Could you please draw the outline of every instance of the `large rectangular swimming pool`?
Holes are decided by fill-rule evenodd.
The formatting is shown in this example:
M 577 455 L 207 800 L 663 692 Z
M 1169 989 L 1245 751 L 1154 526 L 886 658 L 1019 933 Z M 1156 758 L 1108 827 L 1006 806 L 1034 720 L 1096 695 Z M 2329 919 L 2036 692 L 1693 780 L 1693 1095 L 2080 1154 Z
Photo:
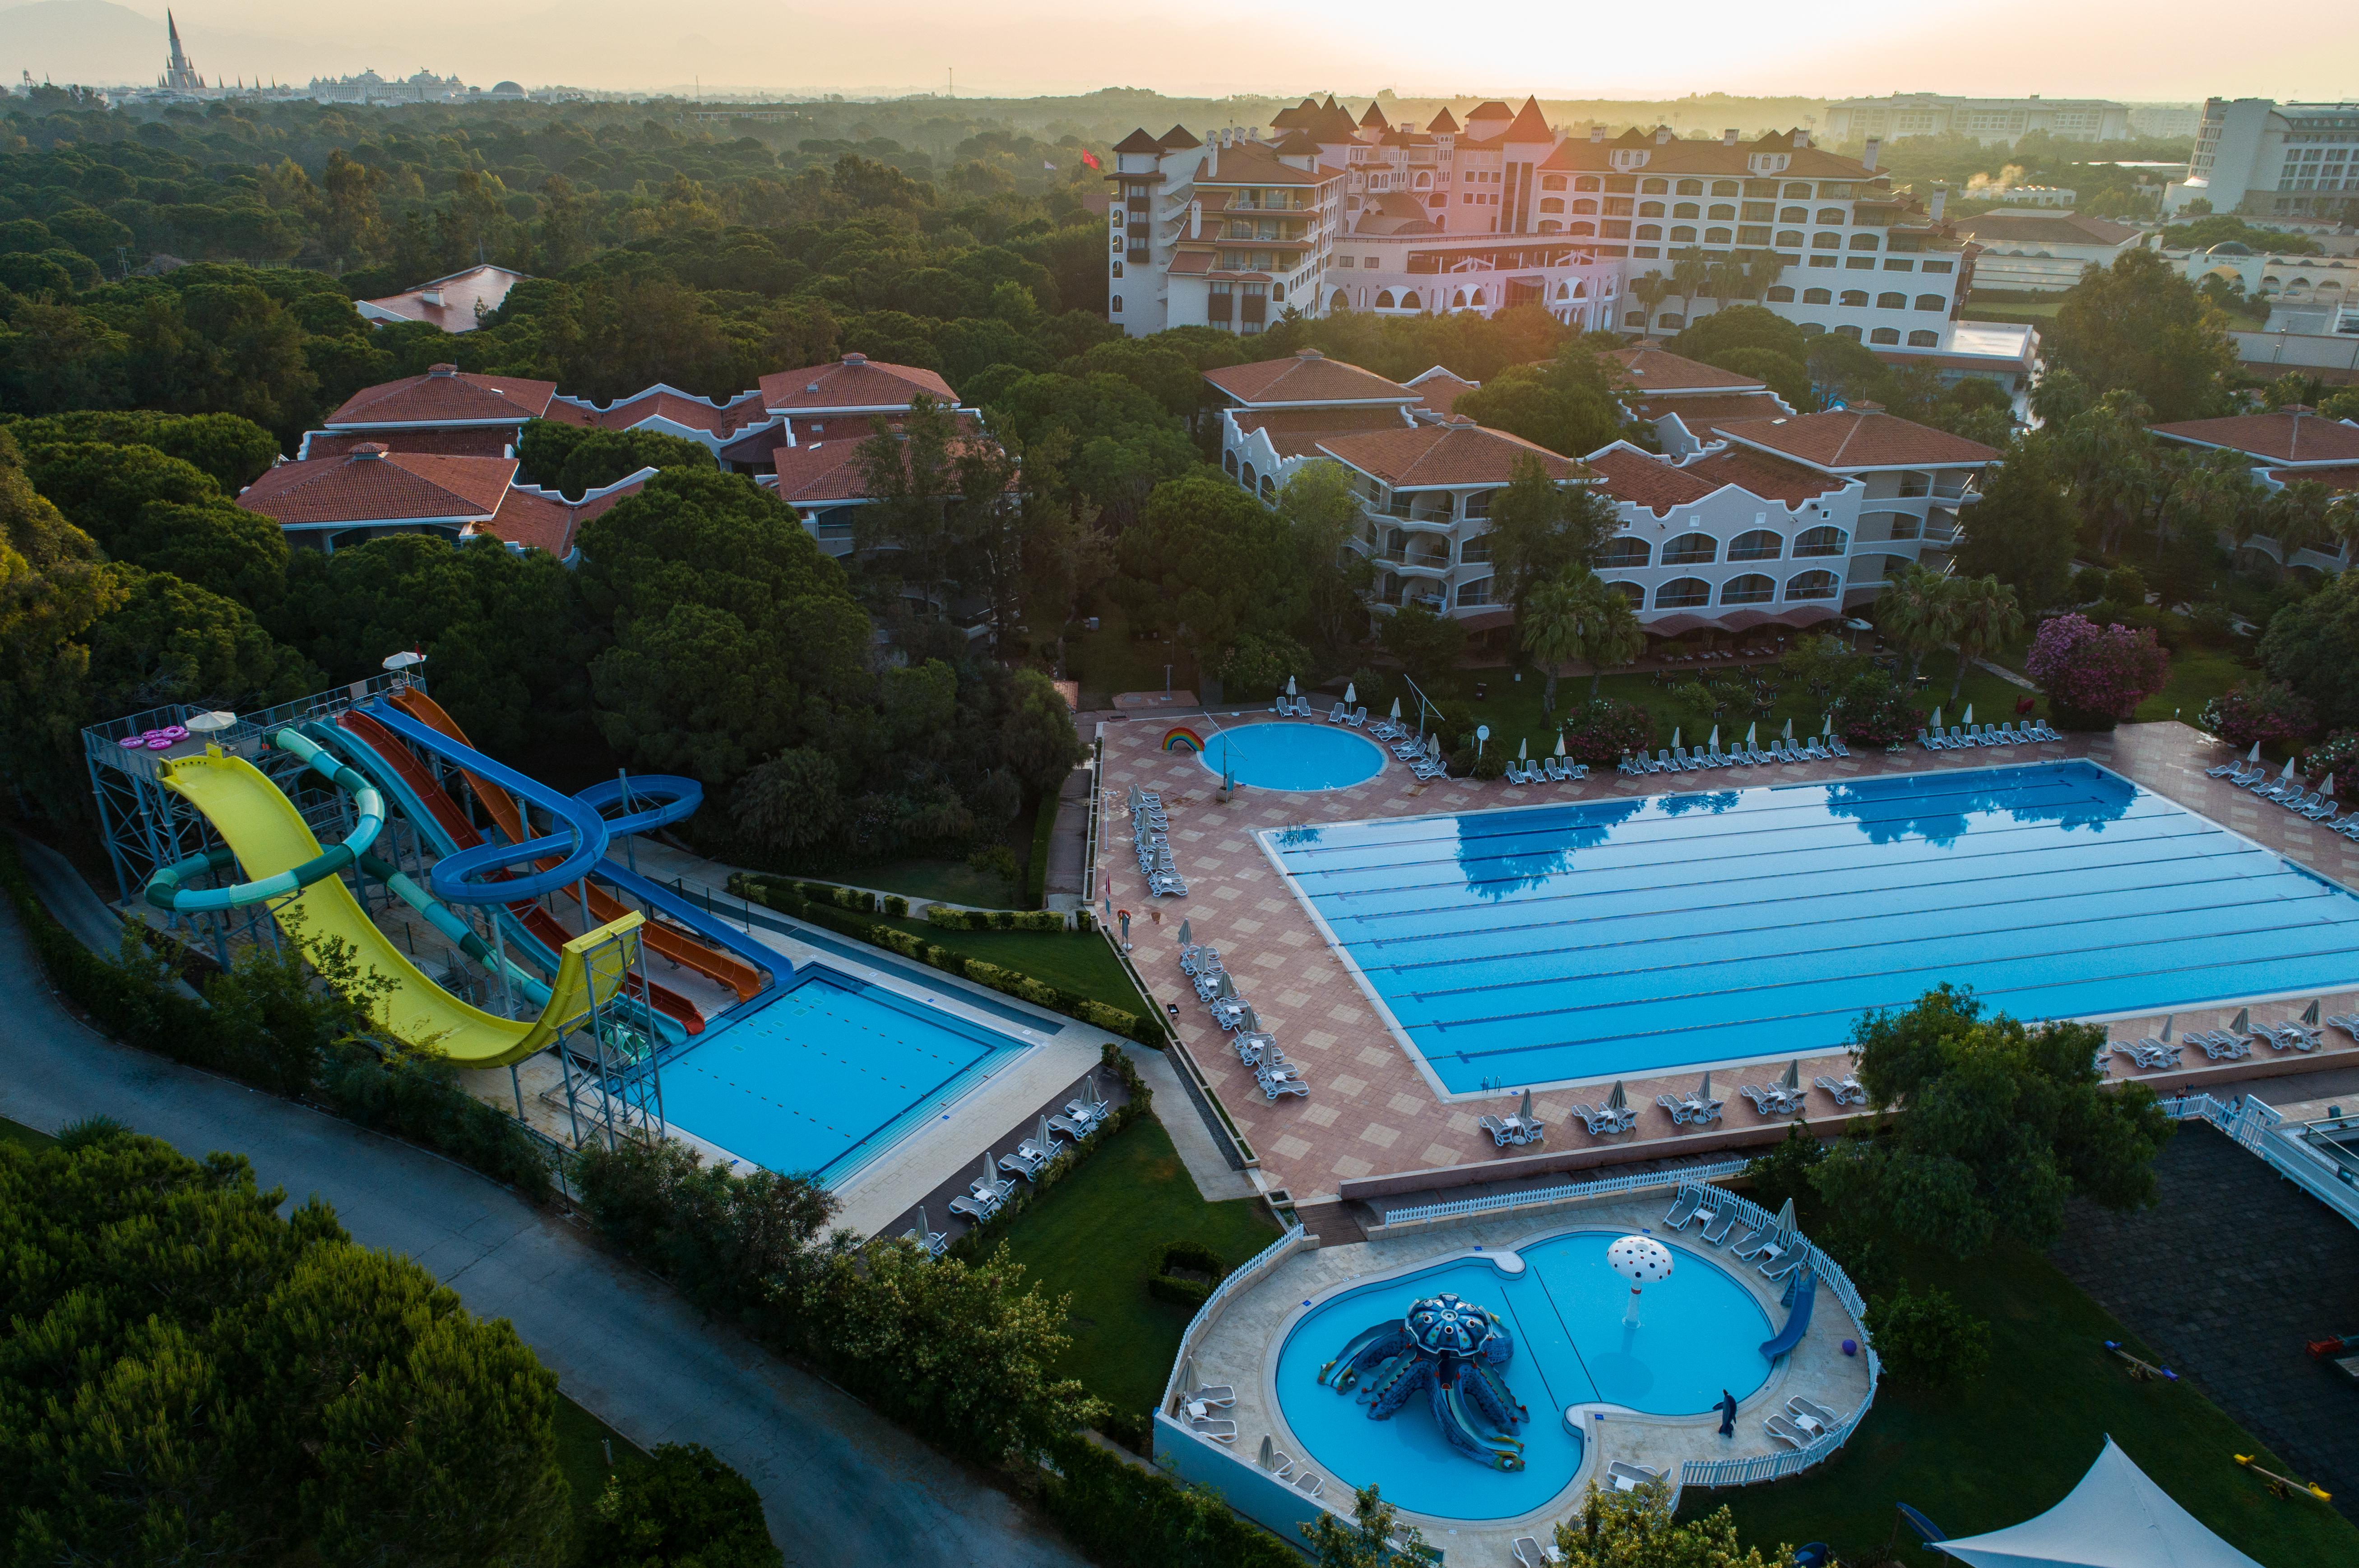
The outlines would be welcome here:
M 664 1110 L 669 1123 L 777 1173 L 811 1173 L 824 1184 L 838 1184 L 963 1092 L 1029 1044 L 835 971 L 813 968 L 793 987 L 737 1022 L 717 1028 L 663 1059 L 660 1068 Z
M 1863 1011 L 1905 1005 L 1942 981 L 1972 989 L 1993 1010 L 2030 1021 L 2166 1011 L 2259 997 L 2345 989 L 2359 981 L 2359 896 L 2099 766 L 2071 761 L 1974 771 L 1911 774 L 1267 830 L 1263 841 L 1446 1091 L 1454 1094 L 1840 1050 Z

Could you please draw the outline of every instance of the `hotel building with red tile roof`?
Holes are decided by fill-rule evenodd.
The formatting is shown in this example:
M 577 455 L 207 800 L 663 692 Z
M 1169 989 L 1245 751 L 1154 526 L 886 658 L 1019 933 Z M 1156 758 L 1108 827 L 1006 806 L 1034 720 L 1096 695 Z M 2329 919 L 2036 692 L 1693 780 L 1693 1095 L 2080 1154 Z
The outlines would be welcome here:
M 2359 494 L 2359 424 L 2328 417 L 2303 405 L 2288 405 L 2276 409 L 2217 418 L 2168 423 L 2150 427 L 2154 434 L 2177 444 L 2239 453 L 2252 464 L 2256 481 L 2273 492 L 2299 481 L 2316 483 L 2339 495 Z M 2223 542 L 2236 548 L 2254 550 L 2279 565 L 2300 565 L 2332 574 L 2350 566 L 2352 546 L 2345 541 L 2333 541 L 2333 548 L 2308 547 L 2296 550 L 2289 561 L 2278 539 L 2256 533 L 2239 544 L 2224 535 Z

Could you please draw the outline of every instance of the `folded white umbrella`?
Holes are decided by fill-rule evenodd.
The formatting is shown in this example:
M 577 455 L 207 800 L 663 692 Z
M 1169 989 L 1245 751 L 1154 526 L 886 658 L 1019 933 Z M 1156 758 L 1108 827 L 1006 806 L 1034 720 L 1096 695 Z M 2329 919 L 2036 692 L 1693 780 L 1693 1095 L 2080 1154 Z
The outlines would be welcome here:
M 2324 778 L 2319 787 L 2319 794 L 2323 797 L 2331 799 L 2336 795 L 2335 775 L 2331 771 Z
M 1825 717 L 1821 734 L 1821 738 L 1828 738 L 1832 736 L 1832 711 L 1830 710 Z
M 1680 727 L 1675 726 L 1674 731 L 1670 743 L 1672 749 L 1676 751 L 1681 749 L 1681 736 L 1682 732 Z
M 1930 722 L 1930 729 L 1937 732 L 1942 729 L 1942 708 L 1937 705 Z
M 1519 738 L 1518 762 L 1528 761 L 1528 739 L 1525 738 Z
M 1605 1102 L 1605 1108 L 1617 1111 L 1626 1108 L 1627 1105 L 1626 1093 L 1624 1081 L 1616 1080 Z
M 1716 723 L 1712 728 L 1708 738 L 1707 746 L 1708 752 L 1717 752 L 1719 748 L 1719 728 Z
M 1356 690 L 1355 684 L 1347 683 L 1347 688 L 1343 697 L 1344 705 L 1349 706 L 1356 701 Z
M 1756 744 L 1757 729 L 1757 724 L 1749 722 L 1745 740 L 1745 745 L 1749 748 Z
M 1191 922 L 1184 918 L 1179 931 L 1179 941 L 1182 947 L 1192 946 Z
M 1392 702 L 1389 716 L 1393 720 L 1397 721 L 1401 717 L 1402 711 L 1400 699 L 1397 697 Z
M 1793 720 L 1789 718 L 1785 721 L 1781 734 L 1781 738 L 1790 741 L 1793 738 Z
M 2171 1041 L 2176 1014 L 2167 1016 L 2158 1037 L 2160 1042 L 2167 1044 Z
M 1775 1225 L 1779 1233 L 1789 1236 L 1795 1231 L 1796 1220 L 1793 1200 L 1789 1195 L 1783 1203 L 1775 1218 Z
M 2250 1033 L 2250 1011 L 2247 1007 L 2241 1010 L 2230 1025 L 2230 1033 L 2243 1035 Z
M 2246 757 L 2247 762 L 2256 762 L 2260 760 L 2261 749 L 2261 741 L 2256 741 Z
M 2314 998 L 2300 1016 L 2300 1022 L 2307 1025 L 2317 1026 L 2321 1019 L 2321 1002 Z
M 1962 720 L 1962 725 L 1970 727 L 1974 723 L 1973 703 L 1969 701 L 1964 710 Z
M 1291 697 L 1297 695 L 1297 678 L 1289 674 L 1287 684 L 1286 691 L 1288 696 Z
M 1560 731 L 1557 741 L 1555 754 L 1560 758 L 1567 755 L 1566 739 L 1563 733 Z
M 2279 776 L 2280 780 L 2289 780 L 2294 776 L 2295 769 L 2294 758 L 2288 757 Z
M 1788 1091 L 1798 1090 L 1799 1087 L 1799 1059 L 1789 1061 L 1789 1065 L 1780 1081 L 1780 1087 Z
M 1532 1094 L 1527 1087 L 1523 1092 L 1517 1114 L 1520 1119 L 1528 1122 L 1532 1117 Z
M 1217 995 L 1223 1000 L 1235 999 L 1236 993 L 1232 978 L 1227 972 L 1223 971 L 1219 984 Z

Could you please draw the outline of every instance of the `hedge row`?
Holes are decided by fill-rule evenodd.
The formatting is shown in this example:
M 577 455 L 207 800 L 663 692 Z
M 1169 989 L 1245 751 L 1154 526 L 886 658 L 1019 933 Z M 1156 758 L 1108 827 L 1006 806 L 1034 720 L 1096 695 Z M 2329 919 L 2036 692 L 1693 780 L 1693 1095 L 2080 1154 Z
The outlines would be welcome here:
M 929 907 L 925 917 L 929 924 L 947 929 L 967 931 L 1064 932 L 1069 929 L 1067 917 L 1061 913 L 1042 910 L 1027 911 L 957 909 L 938 903 Z
M 1102 1046 L 1102 1065 L 1114 1074 L 1126 1091 L 1126 1102 L 1115 1108 L 1105 1125 L 1094 1135 L 1078 1144 L 1068 1144 L 1034 1179 L 1022 1183 L 990 1219 L 969 1228 L 950 1249 L 952 1254 L 980 1264 L 1016 1217 L 1027 1211 L 1135 1119 L 1150 1112 L 1153 1091 L 1146 1085 L 1125 1053 L 1110 1042 Z
M 1212 1290 L 1230 1271 L 1227 1263 L 1216 1250 L 1201 1241 L 1183 1239 L 1163 1243 L 1158 1248 L 1146 1281 L 1148 1293 L 1158 1299 L 1188 1307 L 1201 1307 L 1208 1301 Z M 1174 1264 L 1210 1276 L 1206 1281 L 1181 1279 L 1171 1272 Z
M 800 885 L 749 873 L 732 873 L 726 888 L 731 894 L 864 942 L 1158 1050 L 1167 1043 L 1160 1022 L 1067 990 L 1013 969 L 958 955 L 909 933 L 845 914 L 838 907 L 804 899 L 796 890 Z
M 1164 1473 L 1134 1465 L 1078 1435 L 1053 1443 L 1048 1453 L 1052 1470 L 1042 1496 L 1046 1511 L 1088 1556 L 1110 1568 L 1304 1568 L 1304 1557 L 1275 1536 L 1237 1516 L 1217 1492 L 1177 1482 Z
M 762 882 L 791 892 L 810 904 L 841 910 L 905 918 L 909 911 L 907 898 L 890 893 L 881 896 L 870 891 L 838 884 L 765 876 L 758 878 Z M 733 892 L 737 878 L 732 877 Z

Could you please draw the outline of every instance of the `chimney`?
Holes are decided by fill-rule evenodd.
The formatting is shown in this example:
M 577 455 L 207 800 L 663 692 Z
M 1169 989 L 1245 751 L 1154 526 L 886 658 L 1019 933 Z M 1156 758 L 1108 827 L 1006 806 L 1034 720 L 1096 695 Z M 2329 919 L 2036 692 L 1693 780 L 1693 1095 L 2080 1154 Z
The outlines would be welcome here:
M 1607 127 L 1603 122 L 1593 122 L 1590 127 L 1590 141 L 1593 144 L 1603 144 L 1606 139 Z
M 1655 132 L 1654 139 L 1657 146 L 1667 146 L 1674 137 L 1673 129 L 1666 124 L 1659 124 Z
M 1931 222 L 1938 223 L 1942 221 L 1949 189 L 1946 182 L 1937 182 L 1933 189 L 1929 206 L 1929 217 Z
M 1798 149 L 1808 149 L 1811 145 L 1810 132 L 1805 128 L 1798 128 L 1793 131 L 1791 137 L 1791 146 Z
M 1866 139 L 1864 154 L 1861 161 L 1864 169 L 1871 173 L 1875 171 L 1880 153 L 1881 138 L 1871 136 Z
M 1191 201 L 1190 208 L 1189 234 L 1190 239 L 1196 239 L 1201 236 L 1202 204 L 1201 200 Z
M 1735 128 L 1725 128 L 1723 134 L 1722 145 L 1726 147 L 1733 147 L 1737 145 L 1739 137 L 1739 130 Z

